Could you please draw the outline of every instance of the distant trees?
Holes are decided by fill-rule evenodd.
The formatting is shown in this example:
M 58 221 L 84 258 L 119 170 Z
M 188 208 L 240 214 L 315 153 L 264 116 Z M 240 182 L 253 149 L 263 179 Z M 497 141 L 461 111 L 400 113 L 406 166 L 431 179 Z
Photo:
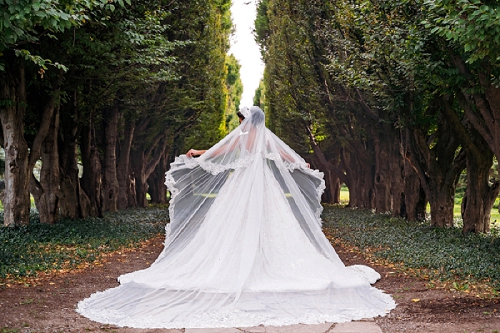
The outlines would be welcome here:
M 228 67 L 237 66 L 234 61 L 226 59 L 231 29 L 230 0 L 180 1 L 147 0 L 141 1 L 87 1 L 83 4 L 61 4 L 56 1 L 7 1 L 0 5 L 0 11 L 6 14 L 0 18 L 0 117 L 2 124 L 2 145 L 5 150 L 5 170 L 4 225 L 22 225 L 28 223 L 31 191 L 43 222 L 54 223 L 61 217 L 75 218 L 101 215 L 106 211 L 146 205 L 146 193 L 153 202 L 166 202 L 166 192 L 163 184 L 164 173 L 174 154 L 184 150 L 184 139 L 193 134 L 192 128 L 202 122 L 207 129 L 197 139 L 212 142 L 225 133 L 227 108 L 233 108 L 241 93 L 238 67 L 228 75 Z M 40 178 L 34 177 L 33 166 L 41 159 Z
M 362 207 L 404 216 L 411 220 L 422 219 L 427 201 L 431 209 L 431 224 L 437 226 L 452 226 L 455 188 L 462 170 L 467 171 L 467 189 L 462 205 L 465 232 L 488 232 L 491 207 L 500 190 L 499 179 L 492 177 L 491 169 L 494 158 L 499 159 L 500 135 L 499 123 L 500 27 L 495 23 L 500 17 L 500 5 L 495 1 L 465 0 L 458 7 L 455 1 L 442 0 L 388 1 L 315 1 L 260 0 L 256 23 L 256 36 L 264 56 L 266 67 L 264 76 L 265 106 L 271 118 L 268 125 L 303 153 L 313 152 L 313 164 L 325 172 L 327 184 L 325 201 L 336 202 L 339 182 L 346 183 L 350 192 L 350 206 Z M 288 131 L 292 127 L 301 131 Z

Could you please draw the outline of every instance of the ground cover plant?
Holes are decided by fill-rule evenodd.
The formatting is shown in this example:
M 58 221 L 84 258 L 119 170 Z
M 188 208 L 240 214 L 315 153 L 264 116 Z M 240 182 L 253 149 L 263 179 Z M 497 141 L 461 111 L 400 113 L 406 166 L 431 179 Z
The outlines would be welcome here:
M 428 221 L 418 222 L 413 222 L 383 214 L 375 214 L 368 210 L 350 209 L 332 206 L 326 206 L 323 215 L 325 231 L 331 241 L 345 245 L 356 247 L 373 261 L 386 261 L 400 269 L 412 271 L 412 273 L 428 280 L 430 285 L 436 284 L 447 285 L 457 290 L 472 291 L 479 286 L 486 287 L 481 292 L 486 296 L 497 296 L 500 289 L 500 246 L 499 227 L 493 226 L 491 234 L 471 234 L 463 235 L 460 228 L 438 228 L 430 227 Z
M 140 209 L 126 210 L 115 213 L 108 213 L 102 218 L 91 218 L 75 220 L 64 220 L 52 225 L 39 223 L 37 211 L 32 211 L 30 225 L 23 227 L 0 227 L 0 283 L 4 280 L 19 280 L 25 277 L 35 276 L 37 272 L 46 272 L 55 270 L 72 269 L 95 263 L 102 254 L 115 251 L 124 248 L 132 248 L 144 240 L 149 239 L 163 232 L 165 224 L 168 219 L 168 210 L 164 207 L 152 207 Z

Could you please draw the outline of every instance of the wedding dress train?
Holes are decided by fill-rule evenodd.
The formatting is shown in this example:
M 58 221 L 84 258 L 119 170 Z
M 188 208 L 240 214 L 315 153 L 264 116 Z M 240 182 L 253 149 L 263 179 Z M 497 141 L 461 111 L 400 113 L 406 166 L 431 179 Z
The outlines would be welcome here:
M 149 268 L 119 276 L 120 286 L 94 294 L 79 303 L 77 311 L 88 318 L 103 323 L 142 328 L 247 327 L 261 325 L 283 325 L 301 323 L 341 322 L 384 315 L 396 306 L 392 298 L 370 285 L 380 277 L 373 269 L 363 266 L 345 267 L 321 231 L 319 198 L 324 188 L 322 174 L 307 168 L 303 160 L 264 126 L 262 110 L 252 107 L 252 112 L 238 128 L 199 158 L 178 157 L 167 174 L 166 183 L 173 196 L 170 207 L 171 222 L 167 226 L 165 248 L 157 259 Z

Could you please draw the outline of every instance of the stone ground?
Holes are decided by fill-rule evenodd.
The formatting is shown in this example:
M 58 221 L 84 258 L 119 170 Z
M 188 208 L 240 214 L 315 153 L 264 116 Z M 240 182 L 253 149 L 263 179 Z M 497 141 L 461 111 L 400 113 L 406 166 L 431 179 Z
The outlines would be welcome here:
M 93 322 L 75 312 L 77 302 L 95 292 L 116 286 L 116 277 L 124 273 L 147 267 L 152 263 L 162 249 L 163 237 L 158 237 L 144 244 L 141 248 L 130 251 L 117 252 L 102 258 L 100 263 L 88 268 L 69 272 L 56 272 L 27 281 L 23 284 L 12 283 L 0 285 L 0 333 L 73 333 L 96 332 L 123 333 L 359 333 L 421 332 L 426 333 L 500 333 L 500 298 L 481 299 L 469 294 L 443 289 L 430 289 L 427 282 L 385 266 L 372 266 L 382 275 L 382 279 L 374 285 L 393 296 L 398 305 L 389 315 L 369 320 L 338 324 L 329 323 L 314 325 L 298 325 L 278 327 L 261 326 L 248 328 L 206 329 L 139 329 L 125 328 Z M 337 246 L 335 248 L 346 265 L 359 264 L 368 264 L 360 254 Z

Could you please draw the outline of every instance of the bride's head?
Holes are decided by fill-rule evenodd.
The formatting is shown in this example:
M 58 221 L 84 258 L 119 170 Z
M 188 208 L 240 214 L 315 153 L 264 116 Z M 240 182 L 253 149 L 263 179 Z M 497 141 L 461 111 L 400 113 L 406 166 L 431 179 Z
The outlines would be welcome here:
M 240 124 L 242 121 L 240 114 L 241 113 L 244 118 L 244 122 L 240 125 L 241 127 L 240 131 L 245 135 L 240 134 L 240 138 L 242 139 L 247 150 L 250 151 L 257 148 L 255 146 L 256 140 L 259 141 L 258 137 L 262 142 L 262 136 L 264 125 L 265 116 L 263 111 L 257 106 L 253 106 L 250 108 L 244 107 L 239 110 L 238 115 L 240 118 Z
M 256 126 L 264 122 L 265 117 L 264 113 L 259 106 L 253 106 L 248 110 L 250 111 L 251 123 L 255 126 Z
M 247 107 L 245 106 L 241 108 L 240 109 L 237 113 L 238 118 L 240 123 L 246 118 L 250 116 L 250 109 Z

